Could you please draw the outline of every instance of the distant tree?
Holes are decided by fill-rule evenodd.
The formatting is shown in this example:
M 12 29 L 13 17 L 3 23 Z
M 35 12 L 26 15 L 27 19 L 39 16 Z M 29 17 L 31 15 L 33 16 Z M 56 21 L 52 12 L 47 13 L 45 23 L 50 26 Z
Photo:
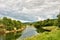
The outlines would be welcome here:
M 7 17 L 3 17 L 2 21 L 3 19 L 3 24 L 7 25 L 8 21 L 7 23 Z
M 54 20 L 53 26 L 58 26 L 58 20 L 56 20 L 58 19 Z
M 37 32 L 43 32 L 44 31 L 42 27 L 38 24 L 36 25 L 35 26 L 36 30 L 37 28 Z
M 58 17 L 58 25 L 60 28 L 60 12 L 57 17 Z

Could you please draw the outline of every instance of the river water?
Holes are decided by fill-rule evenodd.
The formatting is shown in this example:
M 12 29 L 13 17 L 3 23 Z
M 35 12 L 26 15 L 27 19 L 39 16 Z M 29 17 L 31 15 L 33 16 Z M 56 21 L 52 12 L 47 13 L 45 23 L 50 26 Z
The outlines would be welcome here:
M 37 34 L 36 29 L 32 26 L 27 26 L 27 27 L 22 33 L 21 38 L 20 36 L 17 40 L 23 39 L 29 37 L 30 37 Z
M 36 29 L 32 26 L 27 26 L 25 30 L 21 33 L 21 32 L 14 33 L 4 34 L 5 35 L 0 35 L 0 40 L 18 40 L 23 39 L 29 37 L 30 37 L 37 34 Z

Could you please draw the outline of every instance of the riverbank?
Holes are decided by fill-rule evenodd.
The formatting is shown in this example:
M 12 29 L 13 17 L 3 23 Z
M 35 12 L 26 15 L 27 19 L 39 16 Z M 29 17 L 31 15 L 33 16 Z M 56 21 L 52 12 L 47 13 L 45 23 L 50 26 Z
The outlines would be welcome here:
M 1 32 L 0 30 L 0 34 L 5 34 L 15 32 L 19 32 L 20 30 L 20 32 L 24 30 L 25 28 L 26 27 L 19 29 L 15 30 L 17 29 L 9 31 L 5 29 L 4 28 Z
M 25 40 L 60 40 L 60 29 L 59 28 L 54 30 L 53 30 L 50 32 L 44 32 L 34 36 L 24 39 Z

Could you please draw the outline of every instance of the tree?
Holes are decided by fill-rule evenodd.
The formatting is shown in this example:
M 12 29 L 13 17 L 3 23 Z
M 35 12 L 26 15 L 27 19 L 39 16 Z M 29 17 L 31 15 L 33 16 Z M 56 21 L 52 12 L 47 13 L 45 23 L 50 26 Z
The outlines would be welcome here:
M 57 17 L 58 17 L 58 25 L 60 28 L 60 12 Z
M 7 25 L 8 21 L 7 23 L 7 17 L 3 17 L 2 22 L 3 20 L 3 24 Z

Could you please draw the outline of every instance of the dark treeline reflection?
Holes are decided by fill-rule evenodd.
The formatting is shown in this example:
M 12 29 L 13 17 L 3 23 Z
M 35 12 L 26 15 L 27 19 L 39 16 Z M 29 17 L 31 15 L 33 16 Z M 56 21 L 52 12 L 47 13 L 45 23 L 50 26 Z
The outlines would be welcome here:
M 14 33 L 10 33 L 1 35 L 0 33 L 0 40 L 15 40 L 19 37 L 21 36 L 21 32 L 18 32 Z

